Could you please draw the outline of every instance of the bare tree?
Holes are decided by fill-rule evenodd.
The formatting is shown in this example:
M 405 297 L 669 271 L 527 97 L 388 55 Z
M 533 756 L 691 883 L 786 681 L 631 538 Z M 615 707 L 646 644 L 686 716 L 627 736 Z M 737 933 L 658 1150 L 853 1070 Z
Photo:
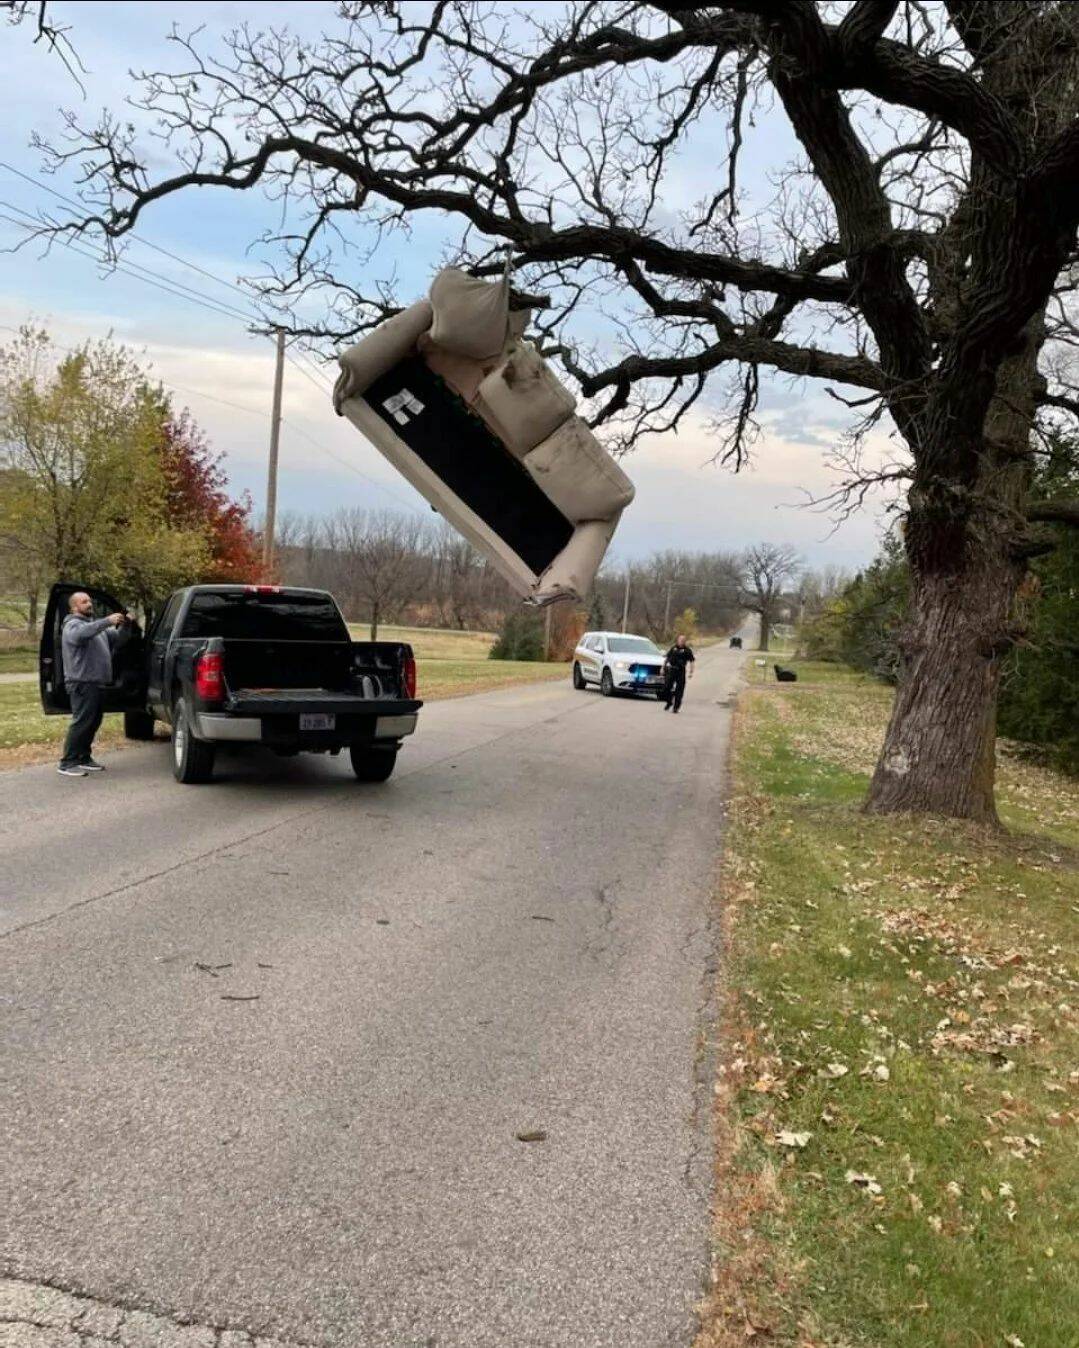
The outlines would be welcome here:
M 430 592 L 441 626 L 462 630 L 476 627 L 481 623 L 488 578 L 486 565 L 479 553 L 444 520 L 440 519 L 431 531 L 428 545 L 431 557 Z
M 759 618 L 759 650 L 768 651 L 771 631 L 782 615 L 790 599 L 790 592 L 801 571 L 801 562 L 795 550 L 789 546 L 761 543 L 747 549 L 743 557 L 741 579 L 743 590 L 740 602 L 743 609 L 757 614 Z
M 1019 634 L 1014 606 L 1030 555 L 1046 547 L 1038 521 L 1079 522 L 1075 501 L 1030 505 L 1029 488 L 1044 418 L 1079 416 L 1079 392 L 1069 354 L 1079 335 L 1068 308 L 1079 265 L 1079 5 L 1043 0 L 945 0 L 940 7 L 900 0 L 858 0 L 844 9 L 807 0 L 746 0 L 703 7 L 625 2 L 562 6 L 342 4 L 338 28 L 318 44 L 283 32 L 240 30 L 211 58 L 180 37 L 181 70 L 148 72 L 134 106 L 89 127 L 70 120 L 68 142 L 51 147 L 51 167 L 77 161 L 88 210 L 59 229 L 120 240 L 157 201 L 195 187 L 261 188 L 283 205 L 286 223 L 276 239 L 289 261 L 256 287 L 270 309 L 328 299 L 325 316 L 293 325 L 316 341 L 354 337 L 398 304 L 391 284 L 360 292 L 346 281 L 351 244 L 373 276 L 372 249 L 406 235 L 416 212 L 460 222 L 455 259 L 491 275 L 508 258 L 519 283 L 551 297 L 536 336 L 575 378 L 615 443 L 679 424 L 718 371 L 737 374 L 718 458 L 741 465 L 753 439 L 760 368 L 823 381 L 852 411 L 852 430 L 891 422 L 903 451 L 883 470 L 851 456 L 854 501 L 881 477 L 909 487 L 904 528 L 913 587 L 903 674 L 868 804 L 875 811 L 922 809 L 995 822 L 993 725 L 1002 658 Z M 761 136 L 762 110 L 774 105 L 798 139 L 803 158 L 778 170 L 779 190 L 756 205 L 740 179 L 743 145 L 759 160 L 773 150 Z M 695 152 L 702 182 L 699 202 L 686 202 L 681 170 Z M 579 349 L 572 333 L 605 330 L 611 339 Z
M 344 508 L 328 518 L 323 525 L 323 539 L 330 571 L 337 577 L 337 583 L 329 586 L 342 596 L 348 613 L 355 614 L 361 609 L 370 615 L 370 640 L 376 640 L 380 622 L 406 606 L 422 584 L 426 561 L 420 547 L 422 530 L 418 518 L 391 511 L 366 512 L 356 508 Z

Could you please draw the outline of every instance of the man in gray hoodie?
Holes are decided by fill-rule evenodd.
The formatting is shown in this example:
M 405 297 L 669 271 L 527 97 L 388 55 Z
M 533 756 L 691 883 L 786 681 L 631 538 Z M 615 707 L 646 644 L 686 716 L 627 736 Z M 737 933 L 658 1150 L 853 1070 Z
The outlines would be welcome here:
M 105 769 L 91 757 L 92 744 L 103 717 L 104 687 L 112 682 L 112 648 L 119 642 L 126 614 L 114 613 L 96 621 L 92 617 L 92 602 L 88 593 L 78 592 L 71 595 L 69 602 L 70 611 L 63 624 L 61 640 L 64 680 L 71 704 L 72 718 L 58 770 L 62 775 L 82 777 Z

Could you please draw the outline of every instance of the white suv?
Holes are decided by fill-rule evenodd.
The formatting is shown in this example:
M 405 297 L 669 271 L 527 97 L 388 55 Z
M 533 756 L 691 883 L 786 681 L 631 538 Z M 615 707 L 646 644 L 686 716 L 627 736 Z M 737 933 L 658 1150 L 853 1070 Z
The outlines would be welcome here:
M 583 634 L 575 650 L 572 671 L 573 686 L 580 691 L 591 683 L 598 685 L 603 696 L 611 696 L 617 691 L 655 694 L 656 698 L 665 696 L 664 655 L 650 639 L 637 635 L 608 632 L 593 632 Z

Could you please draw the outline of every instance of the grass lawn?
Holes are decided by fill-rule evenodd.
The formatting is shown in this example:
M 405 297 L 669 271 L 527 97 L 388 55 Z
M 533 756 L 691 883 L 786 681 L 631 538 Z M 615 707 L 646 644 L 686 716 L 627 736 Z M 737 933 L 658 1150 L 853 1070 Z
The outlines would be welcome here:
M 560 664 L 501 661 L 491 661 L 483 657 L 467 659 L 429 659 L 421 657 L 418 661 L 419 695 L 425 702 L 529 682 L 569 678 L 568 667 Z M 56 754 L 56 747 L 66 733 L 69 718 L 42 715 L 36 683 L 0 684 L 0 769 L 46 760 Z M 101 745 L 124 743 L 121 717 L 111 715 L 106 717 L 97 741 Z
M 406 642 L 410 644 L 418 661 L 435 659 L 464 660 L 485 658 L 496 639 L 495 633 L 387 625 L 380 625 L 378 640 Z M 365 624 L 349 623 L 349 630 L 354 640 L 365 641 L 369 639 L 369 626 Z
M 732 797 L 722 898 L 727 947 L 717 1119 L 719 1155 L 714 1286 L 698 1348 L 751 1344 L 889 1348 L 1056 1348 L 1079 1343 L 1079 1081 L 1076 1027 L 1079 906 L 1079 785 L 1001 752 L 999 802 L 1009 833 L 998 837 L 945 820 L 868 818 L 858 812 L 887 717 L 891 691 L 836 667 L 788 661 L 799 670 L 798 684 L 751 687 L 741 697 L 736 722 Z
M 24 640 L 18 641 L 0 641 L 0 673 L 36 672 L 38 651 L 36 642 L 32 644 Z

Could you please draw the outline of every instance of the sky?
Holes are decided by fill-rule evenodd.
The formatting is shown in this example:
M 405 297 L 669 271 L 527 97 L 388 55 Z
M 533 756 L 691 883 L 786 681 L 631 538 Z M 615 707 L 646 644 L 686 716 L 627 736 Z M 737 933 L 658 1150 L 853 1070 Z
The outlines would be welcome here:
M 48 189 L 72 196 L 73 178 L 45 177 L 31 136 L 58 137 L 65 108 L 91 121 L 103 104 L 118 110 L 132 69 L 173 67 L 177 50 L 164 40 L 179 12 L 186 30 L 204 23 L 207 41 L 241 23 L 284 23 L 312 35 L 334 23 L 332 3 L 270 3 L 123 3 L 57 0 L 49 6 L 54 22 L 67 24 L 84 67 L 85 98 L 57 58 L 32 41 L 32 29 L 0 30 L 0 45 L 8 56 L 0 88 L 0 344 L 27 320 L 45 326 L 61 347 L 109 334 L 131 347 L 191 413 L 225 461 L 232 491 L 249 491 L 258 515 L 264 501 L 274 361 L 271 341 L 250 333 L 242 313 L 209 311 L 207 297 L 230 310 L 251 310 L 234 282 L 259 271 L 248 246 L 274 221 L 273 208 L 255 193 L 202 191 L 161 203 L 145 215 L 124 262 L 154 272 L 154 277 L 104 273 L 95 259 L 55 245 L 47 254 L 39 242 L 11 251 L 24 232 L 10 220 L 64 205 Z M 762 540 L 794 544 L 809 566 L 862 567 L 877 550 L 882 526 L 881 503 L 872 504 L 843 523 L 803 505 L 834 484 L 823 458 L 846 424 L 841 410 L 817 387 L 762 373 L 761 418 L 765 429 L 749 469 L 735 475 L 712 462 L 717 446 L 705 414 L 687 418 L 678 434 L 647 439 L 622 464 L 638 490 L 611 547 L 611 563 L 640 560 L 658 549 L 734 550 Z M 328 390 L 337 369 L 307 356 L 285 366 L 278 511 L 323 515 L 342 505 L 430 512 L 429 507 L 349 423 L 334 416 Z M 443 249 L 455 239 L 453 223 L 430 217 L 399 255 L 380 260 L 398 272 L 403 292 L 422 293 Z M 759 162 L 776 162 L 791 150 L 789 128 L 767 117 L 757 129 Z M 200 300 L 160 288 L 163 281 L 199 292 Z M 691 161 L 682 170 L 692 182 L 699 172 Z

